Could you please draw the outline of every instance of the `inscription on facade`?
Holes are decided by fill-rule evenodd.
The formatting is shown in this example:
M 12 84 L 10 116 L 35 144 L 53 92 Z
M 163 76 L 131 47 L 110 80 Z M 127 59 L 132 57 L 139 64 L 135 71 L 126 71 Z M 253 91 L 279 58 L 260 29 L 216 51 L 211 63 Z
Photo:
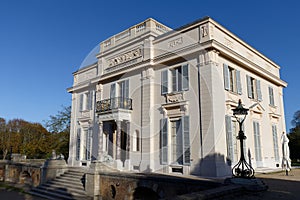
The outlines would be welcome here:
M 169 42 L 168 45 L 169 48 L 172 48 L 182 44 L 183 42 L 183 38 L 181 37 L 179 38 L 178 38 Z
M 112 67 L 119 64 L 135 59 L 141 56 L 142 56 L 141 53 L 141 49 L 139 48 L 137 49 L 135 49 L 118 56 L 116 56 L 116 57 L 109 60 L 108 61 L 108 66 L 111 67 Z

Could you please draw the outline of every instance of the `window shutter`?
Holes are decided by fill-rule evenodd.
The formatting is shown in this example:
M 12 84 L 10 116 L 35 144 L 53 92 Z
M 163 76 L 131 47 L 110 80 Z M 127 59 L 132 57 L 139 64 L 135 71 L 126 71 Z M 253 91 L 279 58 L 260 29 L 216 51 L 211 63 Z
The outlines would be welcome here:
M 251 81 L 251 77 L 247 75 L 246 77 L 247 81 L 247 85 L 248 97 L 252 99 L 253 97 L 252 85 Z
M 161 141 L 161 156 L 160 154 L 161 160 L 161 164 L 166 165 L 164 164 L 168 164 L 168 119 L 166 118 L 160 120 L 160 127 Z
M 257 98 L 258 101 L 262 101 L 262 96 L 261 89 L 260 80 L 256 80 L 256 84 Z
M 79 99 L 79 111 L 82 111 L 83 110 L 83 106 L 84 94 L 80 94 Z
M 274 96 L 273 89 L 270 85 L 269 88 L 269 101 L 270 105 L 274 106 L 275 105 L 274 100 Z
M 279 157 L 278 144 L 277 129 L 276 125 L 272 125 L 272 129 L 273 141 L 274 155 L 275 161 L 279 162 L 277 161 L 279 161 Z
M 88 110 L 92 110 L 93 100 L 93 95 L 94 97 L 93 92 L 94 91 L 90 91 L 88 95 L 88 102 L 87 106 L 88 104 L 87 108 Z
M 171 70 L 172 78 L 172 92 L 174 92 L 178 91 L 178 70 L 177 69 L 173 69 Z
M 110 92 L 110 109 L 112 109 L 116 108 L 116 104 L 115 100 L 116 94 L 116 83 L 112 83 L 111 85 Z
M 253 122 L 254 136 L 255 153 L 256 162 L 257 161 L 262 161 L 261 152 L 260 136 L 259 127 L 259 123 L 257 122 Z
M 237 93 L 241 95 L 242 93 L 242 88 L 241 84 L 240 71 L 236 70 L 236 81 Z
M 116 84 L 114 83 L 111 84 L 110 93 L 110 98 L 112 98 L 116 97 Z
M 188 65 L 183 65 L 182 68 L 182 90 L 188 90 L 189 88 L 189 74 Z
M 86 131 L 85 132 L 86 136 L 85 140 L 86 138 L 86 150 L 85 148 L 86 152 L 86 156 L 85 154 L 86 160 L 89 160 L 90 158 L 90 135 L 89 137 L 90 133 L 90 129 Z
M 125 98 L 129 98 L 129 80 L 125 80 L 125 89 L 124 96 Z
M 232 125 L 232 121 L 230 116 L 226 115 L 225 117 L 226 133 L 227 149 L 227 157 L 232 161 L 230 162 L 234 162 L 234 157 L 233 140 Z
M 81 138 L 80 139 L 81 135 L 81 129 L 79 128 L 77 129 L 76 144 L 76 160 L 80 160 L 80 146 L 81 140 L 80 142 Z
M 167 94 L 168 92 L 168 70 L 165 70 L 161 72 L 161 94 Z
M 229 73 L 229 69 L 228 65 L 224 64 L 223 65 L 223 70 L 224 82 L 224 86 L 226 90 L 230 90 L 230 80 Z
M 183 142 L 183 164 L 186 165 L 190 165 L 190 139 L 189 122 L 189 116 L 183 116 L 181 119 L 183 138 L 182 136 Z

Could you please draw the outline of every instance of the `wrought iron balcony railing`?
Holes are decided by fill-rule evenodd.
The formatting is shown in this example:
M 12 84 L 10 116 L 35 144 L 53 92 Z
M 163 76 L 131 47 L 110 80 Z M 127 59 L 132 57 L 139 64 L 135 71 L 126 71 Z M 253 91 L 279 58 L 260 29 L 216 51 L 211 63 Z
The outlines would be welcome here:
M 121 109 L 132 110 L 132 99 L 128 98 L 120 97 L 116 97 L 114 98 L 106 99 L 99 101 L 97 101 L 96 110 L 96 112 L 100 112 L 98 113 L 110 111 L 116 109 Z

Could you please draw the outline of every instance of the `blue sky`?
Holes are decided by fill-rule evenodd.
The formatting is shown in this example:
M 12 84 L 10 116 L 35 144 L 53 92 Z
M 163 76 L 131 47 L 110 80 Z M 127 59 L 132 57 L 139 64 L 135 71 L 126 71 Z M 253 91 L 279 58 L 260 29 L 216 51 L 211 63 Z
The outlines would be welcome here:
M 20 118 L 33 122 L 42 122 L 48 119 L 49 115 L 56 114 L 62 105 L 71 105 L 71 95 L 66 92 L 66 88 L 70 87 L 73 81 L 72 72 L 76 71 L 90 51 L 100 42 L 117 33 L 150 17 L 172 28 L 176 28 L 206 16 L 210 16 L 232 32 L 281 66 L 281 78 L 288 82 L 288 86 L 284 91 L 285 109 L 287 129 L 291 128 L 290 122 L 295 111 L 300 109 L 300 96 L 299 89 L 300 67 L 298 63 L 300 40 L 300 3 L 296 1 L 260 1 L 256 0 L 248 1 L 212 1 L 190 0 L 180 1 L 158 0 L 144 1 L 131 0 L 125 1 L 67 0 L 0 0 L 0 63 L 1 75 L 0 79 L 1 93 L 0 98 L 0 116 L 7 119 Z

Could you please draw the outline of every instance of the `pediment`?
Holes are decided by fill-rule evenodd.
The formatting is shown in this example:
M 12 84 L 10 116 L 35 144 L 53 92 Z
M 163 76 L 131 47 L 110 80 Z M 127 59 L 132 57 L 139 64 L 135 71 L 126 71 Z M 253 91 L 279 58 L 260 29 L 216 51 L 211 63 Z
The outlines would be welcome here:
M 249 111 L 253 113 L 255 113 L 262 114 L 265 110 L 260 103 L 255 103 L 249 107 Z

